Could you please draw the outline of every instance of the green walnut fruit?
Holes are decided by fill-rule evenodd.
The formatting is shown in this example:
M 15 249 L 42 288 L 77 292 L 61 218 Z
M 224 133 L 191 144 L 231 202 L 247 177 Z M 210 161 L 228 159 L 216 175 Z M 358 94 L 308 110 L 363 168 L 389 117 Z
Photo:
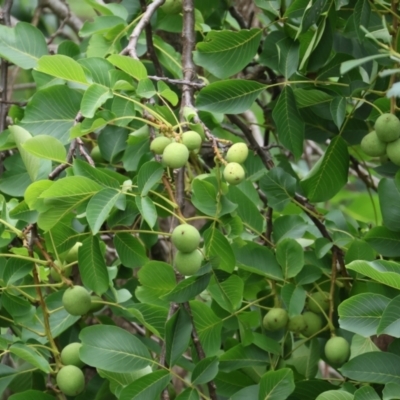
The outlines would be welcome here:
M 102 163 L 105 161 L 101 154 L 101 152 L 99 146 L 94 146 L 91 151 L 90 155 L 93 161 L 97 163 Z
M 193 131 L 187 131 L 182 134 L 182 143 L 190 150 L 196 150 L 200 148 L 201 147 L 202 139 L 200 135 L 197 132 Z
M 165 14 L 177 14 L 181 12 L 182 10 L 182 0 L 166 0 L 164 4 L 159 8 L 164 11 Z
M 364 136 L 361 142 L 361 148 L 364 152 L 366 154 L 372 157 L 377 157 L 382 156 L 386 154 L 386 149 L 387 143 L 380 140 L 377 135 L 376 132 L 377 131 L 373 131 Z
M 203 256 L 201 252 L 197 249 L 192 252 L 188 253 L 177 251 L 176 253 L 174 263 L 176 270 L 183 275 L 188 276 L 194 275 L 200 269 L 203 260 Z
M 197 249 L 200 243 L 200 239 L 201 239 L 199 231 L 191 225 L 187 224 L 181 224 L 174 229 L 172 233 L 172 242 L 177 249 L 182 252 L 188 253 L 192 252 Z
M 63 263 L 62 263 L 57 260 L 54 261 L 54 262 L 58 267 L 60 269 L 63 276 L 68 277 L 71 275 L 72 270 L 72 266 L 67 266 Z M 61 282 L 62 279 L 60 274 L 59 274 L 55 268 L 51 267 L 50 268 L 50 274 L 52 278 L 55 282 Z
M 306 325 L 305 329 L 301 332 L 305 337 L 309 337 L 313 335 L 322 329 L 323 325 L 323 322 L 320 316 L 310 311 L 306 311 L 303 315 Z
M 322 313 L 322 311 L 326 312 L 329 308 L 329 293 L 325 292 L 316 292 L 312 294 L 311 295 L 309 299 L 308 298 L 307 306 L 309 310 L 315 313 Z
M 58 386 L 62 393 L 68 396 L 75 396 L 82 392 L 85 386 L 85 380 L 83 372 L 77 367 L 73 365 L 67 365 L 60 369 L 56 377 L 56 381 Z
M 228 183 L 232 185 L 236 185 L 240 183 L 244 180 L 245 176 L 245 172 L 242 166 L 238 163 L 234 162 L 229 162 L 225 167 L 223 174 L 225 179 Z
M 228 162 L 243 163 L 247 159 L 248 153 L 248 148 L 246 144 L 244 143 L 236 143 L 231 146 L 226 155 L 226 159 Z
M 78 242 L 70 249 L 65 258 L 65 261 L 68 263 L 73 263 L 78 261 L 78 251 L 80 246 L 82 246 L 82 242 Z
M 286 310 L 281 308 L 273 308 L 264 316 L 263 321 L 263 325 L 266 330 L 272 331 L 276 331 L 286 327 L 287 323 L 288 325 L 289 319 L 288 314 Z
M 400 139 L 399 139 L 389 143 L 388 142 L 386 149 L 386 153 L 391 162 L 395 164 L 396 165 L 400 166 Z
M 81 348 L 82 344 L 78 342 L 68 344 L 66 347 L 65 346 L 61 352 L 61 361 L 63 365 L 73 365 L 80 368 L 84 366 L 84 364 L 81 360 L 79 356 L 79 349 Z
M 375 123 L 375 130 L 378 137 L 381 141 L 386 142 L 391 142 L 397 140 L 400 136 L 400 121 L 394 114 L 387 113 L 380 115 L 377 119 Z
M 159 155 L 163 154 L 164 149 L 170 144 L 171 144 L 171 139 L 164 136 L 158 136 L 160 137 L 156 137 L 151 143 L 150 146 L 150 150 Z
M 306 322 L 303 316 L 304 315 L 298 315 L 291 317 L 289 320 L 288 326 L 288 330 L 295 333 L 299 333 L 303 331 L 306 327 Z
M 67 289 L 64 293 L 62 298 L 62 302 L 65 309 L 69 314 L 76 316 L 80 316 L 88 313 L 91 307 L 91 297 L 88 291 L 84 287 L 75 285 L 77 286 Z
M 163 161 L 166 166 L 172 168 L 180 168 L 184 166 L 187 162 L 189 158 L 189 150 L 184 144 L 173 142 L 165 147 L 163 154 Z
M 340 366 L 347 361 L 350 355 L 350 346 L 347 340 L 341 337 L 333 337 L 328 340 L 325 346 L 325 355 L 328 362 L 334 366 Z

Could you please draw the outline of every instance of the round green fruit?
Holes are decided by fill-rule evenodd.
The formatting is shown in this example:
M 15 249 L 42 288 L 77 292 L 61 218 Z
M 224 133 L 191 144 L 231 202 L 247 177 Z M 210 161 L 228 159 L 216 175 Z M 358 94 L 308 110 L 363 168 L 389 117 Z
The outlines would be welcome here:
M 266 330 L 272 331 L 276 331 L 286 327 L 288 323 L 289 319 L 288 314 L 286 310 L 281 308 L 273 308 L 264 316 L 263 321 L 263 325 Z
M 311 295 L 309 299 L 308 298 L 307 306 L 309 310 L 315 313 L 322 313 L 322 311 L 326 312 L 329 308 L 329 293 L 325 292 L 316 292 L 312 294 Z
M 288 330 L 295 333 L 299 333 L 303 331 L 306 327 L 306 322 L 303 316 L 304 315 L 297 315 L 295 316 L 290 318 L 289 321 L 288 326 Z
M 85 380 L 83 372 L 77 367 L 73 365 L 67 365 L 60 369 L 56 377 L 57 384 L 61 392 L 68 396 L 75 396 L 82 392 L 85 386 Z
M 325 356 L 329 363 L 335 366 L 340 366 L 347 361 L 350 355 L 350 346 L 347 340 L 341 337 L 333 337 L 328 340 L 325 346 Z
M 305 337 L 309 337 L 320 331 L 322 329 L 323 325 L 322 318 L 321 320 L 320 316 L 310 311 L 306 311 L 303 315 L 306 325 L 305 329 L 301 332 Z
M 391 162 L 398 166 L 400 166 L 400 139 L 397 139 L 397 140 L 387 144 L 386 151 L 386 153 Z
M 166 0 L 165 3 L 159 8 L 166 14 L 177 14 L 181 12 L 182 10 L 182 0 Z
M 78 251 L 80 246 L 82 246 L 82 242 L 78 242 L 70 249 L 65 258 L 65 261 L 68 263 L 73 263 L 78 261 Z
M 201 147 L 202 139 L 200 135 L 197 132 L 193 131 L 187 131 L 182 134 L 182 143 L 190 150 L 196 150 L 200 148 Z
M 97 163 L 102 163 L 105 161 L 101 154 L 101 152 L 99 146 L 98 147 L 97 145 L 92 148 L 90 155 L 93 161 Z
M 171 144 L 171 139 L 164 136 L 158 136 L 160 137 L 156 137 L 151 143 L 150 146 L 150 150 L 159 155 L 163 154 L 164 149 L 170 144 Z
M 91 307 L 91 297 L 88 291 L 84 287 L 80 286 L 76 286 L 67 289 L 64 293 L 62 298 L 62 302 L 65 309 L 69 314 L 76 316 L 80 316 L 88 313 Z
M 187 147 L 183 144 L 174 142 L 166 146 L 163 152 L 163 161 L 166 166 L 172 168 L 180 168 L 184 166 L 187 162 L 189 158 L 189 151 Z
M 387 113 L 380 115 L 377 119 L 375 123 L 375 129 L 377 136 L 381 141 L 386 142 L 391 142 L 397 140 L 400 136 L 400 121 L 394 114 Z
M 182 252 L 188 253 L 192 252 L 197 249 L 200 243 L 200 239 L 201 239 L 199 231 L 191 225 L 187 224 L 181 224 L 174 229 L 172 233 L 172 242 L 177 249 Z
M 63 365 L 73 365 L 80 368 L 84 366 L 84 364 L 81 360 L 79 356 L 79 350 L 83 344 L 76 342 L 68 344 L 66 347 L 65 346 L 61 352 L 61 361 Z
M 200 269 L 203 260 L 203 256 L 201 252 L 197 249 L 192 252 L 188 253 L 177 251 L 176 253 L 174 262 L 176 270 L 183 275 L 188 276 L 194 275 Z
M 72 270 L 72 266 L 68 266 L 68 267 L 63 263 L 62 263 L 57 260 L 54 261 L 54 262 L 58 267 L 60 269 L 63 276 L 68 277 L 71 275 Z M 54 282 L 61 282 L 62 279 L 60 274 L 59 274 L 55 268 L 51 267 L 50 270 L 50 274 Z
M 382 156 L 386 154 L 386 149 L 387 143 L 380 140 L 377 135 L 376 132 L 377 131 L 373 131 L 364 136 L 361 142 L 361 148 L 364 152 L 366 154 L 369 156 L 373 157 L 377 157 Z
M 226 155 L 226 159 L 228 162 L 243 163 L 247 159 L 248 153 L 248 148 L 246 144 L 244 143 L 236 143 L 231 146 Z
M 235 162 L 229 162 L 225 167 L 223 174 L 225 179 L 228 183 L 232 185 L 236 185 L 242 182 L 245 177 L 245 172 L 242 166 L 239 164 Z

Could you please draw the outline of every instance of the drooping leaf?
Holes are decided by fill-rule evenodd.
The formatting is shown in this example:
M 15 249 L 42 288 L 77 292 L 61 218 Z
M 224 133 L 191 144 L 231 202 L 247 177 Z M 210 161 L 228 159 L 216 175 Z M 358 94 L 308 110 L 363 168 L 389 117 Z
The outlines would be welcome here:
M 162 176 L 164 172 L 164 169 L 160 163 L 151 161 L 144 164 L 140 169 L 138 175 L 138 188 L 142 196 L 147 196 L 149 191 L 160 181 Z
M 208 383 L 214 379 L 218 372 L 218 366 L 219 362 L 217 357 L 208 357 L 210 358 L 205 358 L 198 362 L 195 367 L 192 373 L 192 380 L 193 384 L 198 385 Z
M 113 54 L 106 59 L 111 63 L 137 80 L 139 80 L 147 78 L 147 73 L 146 69 L 143 64 L 143 63 L 138 60 L 132 59 L 131 57 L 127 56 Z
M 52 136 L 46 135 L 37 135 L 25 141 L 22 146 L 27 152 L 37 157 L 42 158 L 49 159 L 61 163 L 65 163 L 66 159 L 67 152 L 64 146 L 59 140 Z
M 279 242 L 276 249 L 276 257 L 278 262 L 282 268 L 283 274 L 285 279 L 291 278 L 296 276 L 300 272 L 304 265 L 304 254 L 303 249 L 299 243 L 295 239 L 286 238 Z
M 89 118 L 93 118 L 97 109 L 105 103 L 109 99 L 113 97 L 111 91 L 106 87 L 93 83 L 87 89 L 84 93 L 81 104 L 81 112 L 83 116 Z
M 51 369 L 49 364 L 42 354 L 35 349 L 29 346 L 22 343 L 15 343 L 10 347 L 9 351 L 13 354 L 24 360 L 46 373 L 50 373 Z

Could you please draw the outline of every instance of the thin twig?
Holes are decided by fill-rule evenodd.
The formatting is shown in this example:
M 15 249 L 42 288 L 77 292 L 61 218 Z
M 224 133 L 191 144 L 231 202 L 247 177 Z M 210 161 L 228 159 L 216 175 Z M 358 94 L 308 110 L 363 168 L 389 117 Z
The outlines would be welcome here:
M 60 0 L 42 0 L 42 7 L 47 7 L 58 17 L 63 20 L 67 17 L 67 25 L 70 26 L 73 31 L 78 34 L 83 25 L 83 23 L 75 14 L 71 13 L 68 6 L 64 1 Z
M 124 55 L 128 54 L 135 59 L 140 59 L 137 55 L 136 48 L 141 32 L 145 29 L 145 26 L 149 23 L 152 16 L 159 7 L 164 4 L 165 0 L 155 0 L 150 4 L 149 4 L 146 10 L 143 14 L 139 22 L 135 27 L 130 37 L 128 45 L 122 50 L 121 54 Z
M 198 81 L 194 81 L 175 79 L 159 76 L 148 76 L 149 79 L 156 81 L 163 81 L 176 85 L 181 85 L 192 86 L 197 89 L 201 89 L 207 85 L 203 82 Z

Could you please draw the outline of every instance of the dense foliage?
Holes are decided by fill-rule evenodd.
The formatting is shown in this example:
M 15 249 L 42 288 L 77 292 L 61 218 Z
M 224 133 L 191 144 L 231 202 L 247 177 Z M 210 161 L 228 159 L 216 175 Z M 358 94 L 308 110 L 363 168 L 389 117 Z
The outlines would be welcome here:
M 106 3 L 87 0 L 80 2 L 4 0 L 0 28 L 1 84 L 0 123 L 1 176 L 0 181 L 0 395 L 11 400 L 42 400 L 74 398 L 82 400 L 178 399 L 360 400 L 399 399 L 400 387 L 400 127 L 398 113 L 400 46 L 398 2 L 359 0 L 182 0 L 128 0 Z

